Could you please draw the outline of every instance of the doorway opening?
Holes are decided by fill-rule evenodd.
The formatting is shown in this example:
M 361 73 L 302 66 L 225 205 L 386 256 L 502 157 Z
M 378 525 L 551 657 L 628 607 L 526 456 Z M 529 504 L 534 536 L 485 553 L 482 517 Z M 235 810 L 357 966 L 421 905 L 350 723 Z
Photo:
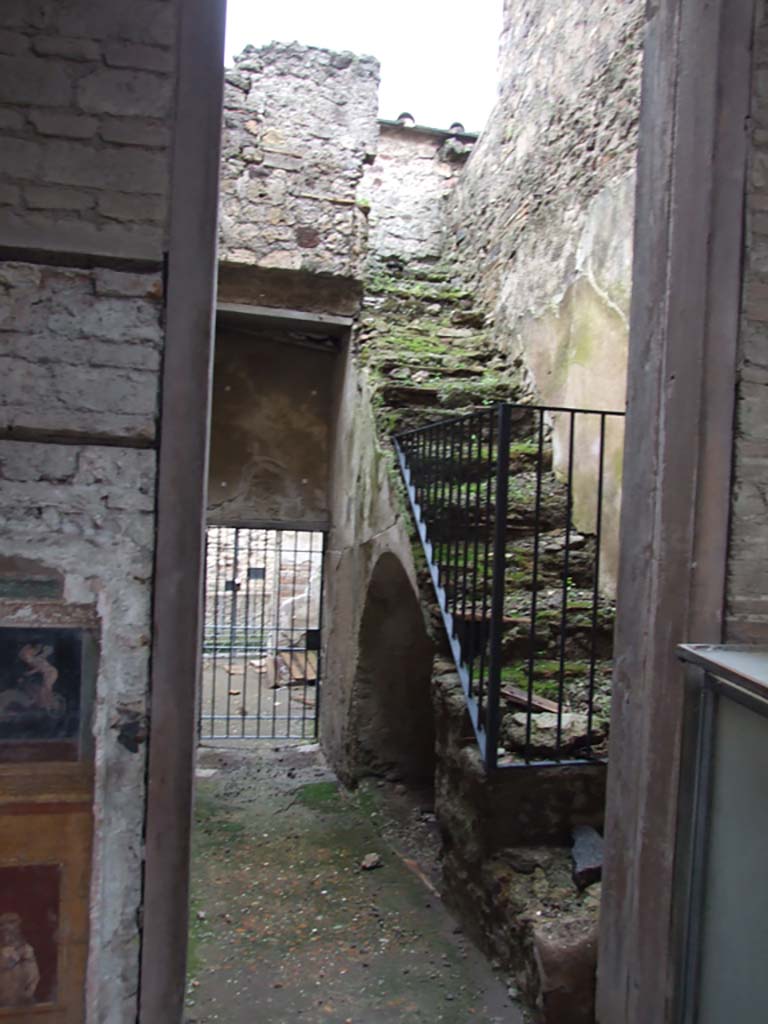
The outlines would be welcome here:
M 321 531 L 212 526 L 207 529 L 202 675 L 198 730 L 200 741 L 276 739 L 314 740 L 317 736 L 321 678 L 321 647 L 324 535 Z

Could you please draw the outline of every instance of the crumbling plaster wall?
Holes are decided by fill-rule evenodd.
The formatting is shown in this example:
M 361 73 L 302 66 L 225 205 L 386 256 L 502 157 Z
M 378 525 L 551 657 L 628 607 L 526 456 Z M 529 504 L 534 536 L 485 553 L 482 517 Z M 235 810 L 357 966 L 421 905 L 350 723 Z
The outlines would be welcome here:
M 376 112 L 379 69 L 375 59 L 294 44 L 274 43 L 263 48 L 246 47 L 226 75 L 220 226 L 220 258 L 227 262 L 356 278 L 361 277 L 366 235 L 366 217 L 355 201 L 364 162 L 373 159 L 377 138 Z
M 768 618 L 764 553 L 768 547 L 768 19 L 765 2 L 757 3 L 757 22 L 754 49 L 750 160 L 746 199 L 746 225 L 743 299 L 740 331 L 734 445 L 734 467 L 726 607 L 726 637 L 730 642 L 765 643 Z
M 454 256 L 494 324 L 494 339 L 520 367 L 536 400 L 544 404 L 596 409 L 623 410 L 625 398 L 634 203 L 634 174 L 639 106 L 643 9 L 641 0 L 588 0 L 551 6 L 542 0 L 506 1 L 499 55 L 500 82 L 498 102 L 456 188 L 449 207 Z M 620 428 L 609 432 L 606 460 L 606 541 L 603 561 L 607 587 L 614 587 L 623 437 Z M 578 527 L 590 531 L 594 523 L 595 458 L 585 458 L 586 469 L 575 478 L 575 516 Z M 577 440 L 577 454 L 595 451 L 598 427 L 597 419 Z M 556 466 L 567 445 L 566 424 L 555 423 Z
M 391 453 L 384 451 L 378 438 L 368 384 L 352 358 L 339 363 L 338 401 L 332 450 L 331 530 L 328 543 L 326 569 L 326 655 L 324 661 L 325 690 L 321 708 L 320 734 L 323 746 L 341 778 L 350 783 L 370 766 L 357 734 L 359 687 L 370 680 L 358 677 L 361 664 L 361 631 L 367 596 L 376 567 L 384 556 L 397 559 L 414 595 L 415 631 L 421 635 L 414 644 L 413 659 L 409 667 L 414 703 L 419 705 L 421 696 L 428 696 L 431 665 L 431 647 L 418 603 L 418 589 L 404 511 L 392 482 Z M 408 707 L 403 706 L 402 715 L 408 715 Z
M 303 524 L 308 528 L 324 528 L 329 518 L 329 444 L 336 351 L 297 344 L 287 332 L 266 328 L 238 332 L 222 325 L 217 332 L 215 360 L 208 498 L 208 520 L 218 525 L 253 525 L 259 523 Z
M 95 820 L 86 1019 L 90 1022 L 127 1024 L 136 1018 L 143 847 L 145 748 L 141 742 L 132 751 L 120 741 L 122 726 L 143 723 L 148 704 L 152 587 L 155 535 L 156 446 L 161 361 L 164 341 L 162 267 L 166 239 L 178 5 L 174 0 L 36 2 L 7 0 L 0 7 L 0 130 L 4 136 L 0 166 L 0 246 L 16 258 L 0 263 L 0 366 L 4 383 L 0 417 L 0 497 L 4 527 L 0 541 L 0 568 L 17 580 L 33 564 L 36 573 L 63 578 L 63 602 L 93 609 L 98 619 L 100 650 L 93 729 L 95 740 Z M 44 605 L 33 611 L 44 622 Z

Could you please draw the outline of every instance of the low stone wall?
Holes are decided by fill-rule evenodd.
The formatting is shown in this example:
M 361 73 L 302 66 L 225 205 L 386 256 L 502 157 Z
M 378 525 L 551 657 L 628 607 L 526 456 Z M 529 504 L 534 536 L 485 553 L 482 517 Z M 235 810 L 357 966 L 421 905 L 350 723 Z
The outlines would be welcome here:
M 574 826 L 602 827 L 606 772 L 605 765 L 508 769 L 487 777 L 466 712 L 463 691 L 451 667 L 438 663 L 433 685 L 436 731 L 435 811 L 443 840 L 443 876 L 445 897 L 479 945 L 514 979 L 514 987 L 542 1024 L 593 1024 L 599 884 L 578 888 L 573 879 L 571 861 L 571 834 Z

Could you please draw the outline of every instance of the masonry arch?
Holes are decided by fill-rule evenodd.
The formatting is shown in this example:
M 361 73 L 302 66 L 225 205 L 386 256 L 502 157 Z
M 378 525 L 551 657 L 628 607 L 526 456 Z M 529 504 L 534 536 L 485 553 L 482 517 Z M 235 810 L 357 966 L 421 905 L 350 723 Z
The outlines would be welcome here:
M 381 555 L 375 565 L 368 584 L 358 637 L 358 655 L 352 694 L 351 727 L 355 752 L 355 775 L 392 773 L 404 781 L 417 782 L 432 778 L 434 769 L 434 720 L 431 706 L 430 687 L 433 649 L 416 592 L 399 558 L 388 551 Z

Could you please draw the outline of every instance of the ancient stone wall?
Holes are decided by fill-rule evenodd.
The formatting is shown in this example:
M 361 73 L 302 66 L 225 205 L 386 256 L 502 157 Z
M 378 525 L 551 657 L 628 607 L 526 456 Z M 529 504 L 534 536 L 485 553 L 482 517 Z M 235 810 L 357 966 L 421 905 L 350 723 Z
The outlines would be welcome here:
M 225 379 L 227 361 L 232 362 L 231 338 L 216 365 L 210 513 L 240 516 L 246 507 L 275 510 L 271 519 L 328 521 L 324 615 L 324 680 L 320 737 L 330 761 L 347 781 L 368 768 L 375 751 L 363 750 L 357 728 L 361 709 L 376 707 L 381 687 L 414 679 L 422 688 L 413 702 L 429 715 L 430 646 L 420 614 L 405 516 L 392 487 L 391 467 L 376 432 L 370 391 L 352 345 L 344 338 L 336 355 L 285 345 L 282 369 L 273 365 L 265 377 L 255 359 L 241 357 L 235 378 Z M 367 256 L 368 212 L 377 202 L 362 183 L 365 166 L 374 162 L 378 141 L 377 102 L 378 66 L 374 59 L 278 42 L 262 49 L 246 48 L 227 75 L 222 162 L 220 246 L 220 300 L 240 306 L 279 307 L 301 314 L 330 313 L 351 319 L 360 312 Z M 373 681 L 371 656 L 366 661 L 364 607 L 380 559 L 395 567 L 400 605 L 410 592 L 416 642 L 411 677 L 394 679 L 374 655 L 377 676 Z M 415 192 L 412 198 L 419 216 L 428 209 L 429 226 L 413 222 L 407 239 L 435 254 L 433 210 L 439 207 L 436 197 Z M 429 184 L 443 182 L 432 137 L 423 152 L 409 150 L 410 165 L 425 158 Z M 220 504 L 221 479 L 245 481 L 238 502 Z M 383 219 L 390 226 L 394 200 L 392 179 L 387 177 Z M 218 414 L 238 420 L 237 444 L 226 424 L 217 423 Z M 397 705 L 391 724 L 395 734 L 402 709 Z M 330 395 L 329 434 L 325 433 L 326 400 Z M 328 493 L 318 483 L 327 469 Z M 396 758 L 391 743 L 381 758 Z M 380 707 L 384 718 L 393 709 Z
M 359 190 L 360 205 L 368 208 L 369 235 L 368 248 L 371 270 L 391 258 L 408 263 L 410 270 L 421 264 L 434 265 L 442 260 L 447 239 L 446 220 L 446 203 L 473 145 L 474 137 L 380 121 L 379 139 L 375 160 L 367 166 Z
M 768 543 L 768 333 L 768 20 L 764 3 L 760 3 L 755 41 L 751 129 L 752 143 L 746 205 L 747 209 L 742 319 L 740 334 L 731 531 L 729 557 L 726 626 L 727 639 L 733 642 L 765 642 L 768 614 L 764 558 L 756 556 L 756 552 L 764 552 Z
M 146 717 L 152 640 L 151 607 L 155 551 L 156 453 L 161 363 L 164 345 L 162 260 L 166 252 L 178 4 L 172 0 L 37 2 L 6 0 L 0 8 L 0 247 L 15 258 L 0 263 L 0 367 L 4 392 L 0 408 L 0 468 L 3 529 L 0 544 L 3 621 L 43 625 L 72 615 L 92 617 L 99 647 L 92 726 L 94 742 L 94 832 L 90 902 L 90 945 L 86 1007 L 77 1019 L 122 1024 L 136 1019 L 143 852 Z M 59 581 L 45 601 L 29 600 L 35 578 Z M 89 874 L 88 840 L 84 838 L 84 878 Z M 62 943 L 70 922 L 62 917 Z M 57 827 L 70 828 L 61 815 Z
M 361 277 L 366 233 L 366 217 L 355 201 L 364 163 L 371 160 L 376 149 L 378 65 L 374 59 L 293 44 L 275 44 L 259 49 L 247 47 L 227 72 L 221 188 L 220 258 L 228 262 L 357 278 Z
M 556 10 L 541 0 L 528 0 L 523 6 L 506 0 L 499 61 L 500 81 L 498 102 L 463 174 L 450 209 L 454 251 L 488 309 L 497 312 L 497 330 L 507 343 L 522 350 L 526 326 L 547 315 L 568 316 L 561 306 L 569 288 L 584 277 L 597 293 L 596 300 L 625 319 L 629 292 L 629 259 L 631 236 L 632 192 L 625 180 L 634 167 L 639 96 L 642 3 L 591 2 L 558 5 Z M 534 383 L 544 393 L 553 389 L 538 378 Z
M 634 167 L 639 99 L 643 5 L 640 0 L 552 5 L 536 0 L 521 5 L 507 0 L 500 49 L 500 85 L 498 102 L 448 204 L 454 257 L 494 324 L 494 338 L 520 368 L 535 398 L 544 404 L 603 409 L 623 409 L 625 392 L 634 200 Z M 615 580 L 622 437 L 609 438 L 606 484 L 609 507 L 605 526 L 608 532 L 603 561 L 607 588 L 612 589 Z M 576 450 L 587 456 L 587 469 L 575 477 L 575 521 L 582 530 L 593 529 L 595 480 L 591 451 L 597 446 L 597 418 L 592 431 L 577 439 Z M 556 465 L 568 442 L 562 424 L 555 424 Z

